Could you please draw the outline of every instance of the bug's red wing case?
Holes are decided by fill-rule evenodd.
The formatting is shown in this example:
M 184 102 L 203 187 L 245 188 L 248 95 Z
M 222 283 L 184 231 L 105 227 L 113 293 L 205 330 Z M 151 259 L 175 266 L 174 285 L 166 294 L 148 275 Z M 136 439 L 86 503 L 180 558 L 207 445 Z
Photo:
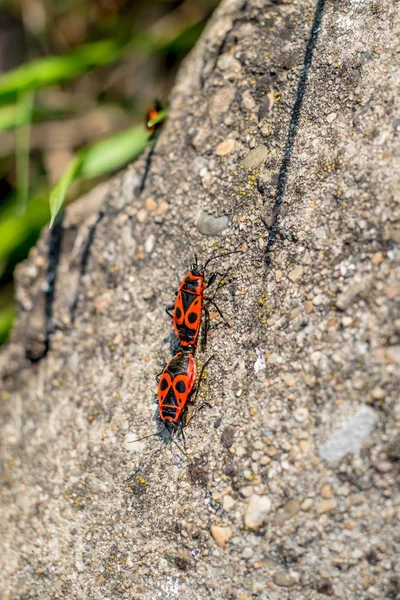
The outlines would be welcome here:
M 158 386 L 158 397 L 160 416 L 161 420 L 166 421 L 178 422 L 182 412 L 185 409 L 188 398 L 193 388 L 196 375 L 196 366 L 194 356 L 190 353 L 180 351 L 172 358 L 165 368 L 160 378 Z
M 190 345 L 196 345 L 201 323 L 201 316 L 203 305 L 203 298 L 202 294 L 197 295 L 180 290 L 177 295 L 174 308 L 174 317 L 173 322 L 175 334 L 183 347 Z

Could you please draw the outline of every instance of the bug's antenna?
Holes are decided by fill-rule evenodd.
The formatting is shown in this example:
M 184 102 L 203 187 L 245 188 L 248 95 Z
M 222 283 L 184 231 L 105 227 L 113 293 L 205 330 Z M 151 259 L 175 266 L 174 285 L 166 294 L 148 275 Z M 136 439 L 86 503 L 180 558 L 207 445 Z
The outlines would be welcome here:
M 182 223 L 182 228 L 184 232 L 186 239 L 190 247 L 194 257 L 194 264 L 196 264 L 197 266 L 198 262 L 197 255 L 192 244 L 192 242 L 189 235 L 187 230 L 185 226 Z
M 179 445 L 175 440 L 171 438 L 172 443 L 175 444 L 178 449 L 187 459 L 190 463 L 190 459 L 189 457 L 186 453 Z
M 162 430 L 159 430 L 154 433 L 144 436 L 135 440 L 133 440 L 126 443 L 136 443 L 143 440 L 159 435 L 160 435 L 161 431 Z
M 243 254 L 245 253 L 241 250 L 235 250 L 237 251 L 232 251 L 225 253 L 217 255 L 212 256 L 205 262 L 204 266 L 204 270 L 210 262 L 216 259 L 234 254 Z

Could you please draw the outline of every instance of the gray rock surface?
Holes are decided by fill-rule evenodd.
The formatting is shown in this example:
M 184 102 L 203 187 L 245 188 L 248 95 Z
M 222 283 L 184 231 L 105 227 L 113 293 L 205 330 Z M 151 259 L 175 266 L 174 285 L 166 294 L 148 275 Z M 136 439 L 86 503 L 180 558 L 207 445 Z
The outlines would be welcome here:
M 172 96 L 170 115 L 156 145 L 144 191 L 139 194 L 146 156 L 130 167 L 113 185 L 101 218 L 66 215 L 53 312 L 54 330 L 48 355 L 43 355 L 43 293 L 48 241 L 47 233 L 19 271 L 19 319 L 13 338 L 0 356 L 1 375 L 0 599 L 58 599 L 300 600 L 326 597 L 363 600 L 394 598 L 399 596 L 399 429 L 400 231 L 398 6 L 391 0 L 318 3 L 323 14 L 302 103 L 296 102 L 315 13 L 314 2 L 224 1 L 182 69 Z M 240 248 L 247 253 L 226 257 L 216 268 L 227 275 L 217 299 L 229 326 L 214 313 L 206 351 L 197 353 L 198 362 L 214 354 L 197 402 L 208 401 L 186 429 L 187 456 L 151 437 L 133 445 L 131 440 L 153 432 L 155 377 L 170 355 L 171 324 L 164 311 L 193 258 L 193 249 L 204 258 L 215 252 Z M 367 406 L 375 421 L 360 450 L 330 464 L 318 454 L 326 439 Z M 214 238 L 201 236 L 194 224 L 200 210 L 231 217 L 230 226 Z M 246 527 L 244 519 L 251 497 L 268 498 L 272 506 L 255 529 Z M 245 157 L 261 146 L 269 149 L 262 166 L 244 169 Z M 181 227 L 190 231 L 192 250 Z
M 320 456 L 329 462 L 332 462 L 340 460 L 350 453 L 357 454 L 361 451 L 366 439 L 371 432 L 378 418 L 376 413 L 377 412 L 366 406 L 359 408 L 354 416 L 340 428 L 336 429 L 322 445 L 319 451 Z

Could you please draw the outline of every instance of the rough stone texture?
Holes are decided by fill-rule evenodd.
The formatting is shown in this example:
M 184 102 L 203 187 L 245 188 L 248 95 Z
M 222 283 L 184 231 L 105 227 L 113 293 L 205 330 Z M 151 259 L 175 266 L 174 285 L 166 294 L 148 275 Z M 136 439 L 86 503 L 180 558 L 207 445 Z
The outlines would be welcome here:
M 75 245 L 76 235 L 87 236 L 88 220 L 67 229 L 56 289 L 54 312 L 55 329 L 47 356 L 32 365 L 25 357 L 27 343 L 35 344 L 39 325 L 31 326 L 43 289 L 47 234 L 19 273 L 20 318 L 13 339 L 0 357 L 4 384 L 1 392 L 2 448 L 0 589 L 2 600 L 43 598 L 224 600 L 349 598 L 363 600 L 399 597 L 398 452 L 400 410 L 398 388 L 400 314 L 399 219 L 399 8 L 393 0 L 327 2 L 313 59 L 280 214 L 280 230 L 266 267 L 264 257 L 268 233 L 260 217 L 273 224 L 278 175 L 315 8 L 310 0 L 298 2 L 224 1 L 182 71 L 172 96 L 170 117 L 157 143 L 145 188 L 139 195 L 145 156 L 115 182 L 94 236 L 89 262 L 80 286 L 75 322 L 71 322 L 70 309 L 82 245 Z M 155 377 L 169 356 L 171 325 L 164 311 L 193 257 L 182 227 L 188 228 L 193 247 L 205 258 L 216 250 L 248 249 L 244 256 L 232 255 L 217 266 L 221 272 L 231 268 L 217 299 L 230 326 L 215 317 L 206 353 L 198 353 L 198 361 L 214 354 L 201 395 L 209 402 L 186 429 L 188 461 L 175 446 L 165 446 L 155 438 L 129 445 L 130 439 L 153 432 Z M 377 419 L 359 454 L 349 454 L 329 464 L 318 453 L 327 439 L 367 404 Z M 244 518 L 249 495 L 239 492 L 250 487 L 250 494 L 269 497 L 272 509 L 259 529 L 245 529 Z M 230 226 L 217 238 L 202 237 L 193 225 L 200 210 L 231 216 Z M 247 154 L 262 145 L 269 149 L 262 165 L 249 172 L 242 166 Z M 225 548 L 217 547 L 210 527 L 229 527 L 233 533 Z M 221 157 L 216 150 L 227 138 L 236 140 L 231 153 Z M 288 502 L 297 509 L 286 519 L 279 518 Z M 226 494 L 235 501 L 228 512 L 223 509 Z

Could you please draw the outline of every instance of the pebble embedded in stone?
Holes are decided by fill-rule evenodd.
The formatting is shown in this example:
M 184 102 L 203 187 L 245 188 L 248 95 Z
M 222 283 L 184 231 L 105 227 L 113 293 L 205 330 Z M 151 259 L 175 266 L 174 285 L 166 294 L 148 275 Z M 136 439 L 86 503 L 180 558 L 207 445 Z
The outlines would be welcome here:
M 266 365 L 265 354 L 263 350 L 256 348 L 256 352 L 257 358 L 254 364 L 254 371 L 256 374 L 262 370 L 266 369 Z
M 169 206 L 169 205 L 166 201 L 162 201 L 160 205 L 159 205 L 157 209 L 157 213 L 158 215 L 162 215 L 168 210 Z
M 227 495 L 224 496 L 222 506 L 223 504 L 223 509 L 226 511 L 230 511 L 235 505 L 236 504 L 235 499 L 231 496 L 227 494 Z
M 249 152 L 243 163 L 245 169 L 253 168 L 257 168 L 265 161 L 269 154 L 269 150 L 266 146 L 262 145 Z
M 307 454 L 310 450 L 311 448 L 311 444 L 309 440 L 300 440 L 299 444 L 299 448 L 300 450 L 303 454 Z
M 154 234 L 150 234 L 146 240 L 145 243 L 144 248 L 146 253 L 151 253 L 154 248 L 156 240 L 155 236 Z
M 273 576 L 273 580 L 275 584 L 281 587 L 290 587 L 294 585 L 299 582 L 300 577 L 299 573 L 291 570 L 289 571 L 280 570 L 275 572 Z
M 147 210 L 152 212 L 152 211 L 156 210 L 158 205 L 157 204 L 153 199 L 154 198 L 148 198 L 147 200 L 146 198 L 145 205 Z
M 254 99 L 249 90 L 246 90 L 242 95 L 242 107 L 249 111 L 253 111 L 256 109 L 257 105 Z
M 318 503 L 317 508 L 318 512 L 323 513 L 329 512 L 335 510 L 337 506 L 337 503 L 335 499 L 324 499 Z
M 271 501 L 268 496 L 263 496 L 253 495 L 250 499 L 246 512 L 244 520 L 246 527 L 254 529 L 260 527 L 265 521 L 269 512 L 270 512 L 272 506 Z
M 284 383 L 286 387 L 292 387 L 295 385 L 296 381 L 296 379 L 294 375 L 292 374 L 287 374 L 284 379 Z
M 332 497 L 333 493 L 332 491 L 332 487 L 330 484 L 326 484 L 322 487 L 321 492 L 321 494 L 322 498 L 327 499 L 333 498 Z
M 311 498 L 305 498 L 301 504 L 301 509 L 304 511 L 308 511 L 313 506 L 314 502 L 315 501 Z
M 309 415 L 308 409 L 301 407 L 300 407 L 294 411 L 293 416 L 296 421 L 300 423 L 306 421 Z
M 371 258 L 371 262 L 374 266 L 378 266 L 380 264 L 384 261 L 384 257 L 382 252 L 375 252 Z
M 240 488 L 240 494 L 244 497 L 249 498 L 252 496 L 253 492 L 253 487 L 251 486 L 244 486 Z
M 313 310 L 313 303 L 310 301 L 308 300 L 304 302 L 304 307 L 306 314 L 310 314 Z
M 148 215 L 148 211 L 147 213 L 146 209 L 143 208 L 139 210 L 138 211 L 136 217 L 137 220 L 141 223 L 143 223 L 146 219 Z
M 314 297 L 312 302 L 314 306 L 319 306 L 323 303 L 324 299 L 324 298 L 323 294 L 319 294 Z
M 386 460 L 380 460 L 382 461 L 378 461 L 374 462 L 374 466 L 378 471 L 382 473 L 386 473 L 392 470 L 393 466 L 391 462 Z
M 336 119 L 337 115 L 335 112 L 333 112 L 327 115 L 326 120 L 328 123 L 331 123 Z
M 253 550 L 249 547 L 248 547 L 244 549 L 242 553 L 242 557 L 246 559 L 250 559 L 253 555 Z
M 224 527 L 215 525 L 211 525 L 211 533 L 217 545 L 222 548 L 226 547 L 227 544 L 233 534 L 232 530 L 230 526 Z
M 303 267 L 299 265 L 289 272 L 288 276 L 291 281 L 294 282 L 296 281 L 302 276 L 303 272 Z
M 299 501 L 295 499 L 291 499 L 282 507 L 276 512 L 274 520 L 274 525 L 282 525 L 286 521 L 292 518 L 300 512 L 301 507 Z
M 230 219 L 230 215 L 223 215 L 217 217 L 205 210 L 201 210 L 198 214 L 196 221 L 196 225 L 197 229 L 202 235 L 209 236 L 216 236 L 229 226 Z
M 219 156 L 225 156 L 230 155 L 233 151 L 235 147 L 236 143 L 235 140 L 228 138 L 228 139 L 222 142 L 217 146 L 216 150 L 216 154 Z
M 353 417 L 343 426 L 334 430 L 330 436 L 320 448 L 319 453 L 322 458 L 328 462 L 333 462 L 341 460 L 347 454 L 357 454 L 360 452 L 365 440 L 371 432 L 377 420 L 377 416 L 375 411 L 367 406 L 364 406 L 359 408 Z

